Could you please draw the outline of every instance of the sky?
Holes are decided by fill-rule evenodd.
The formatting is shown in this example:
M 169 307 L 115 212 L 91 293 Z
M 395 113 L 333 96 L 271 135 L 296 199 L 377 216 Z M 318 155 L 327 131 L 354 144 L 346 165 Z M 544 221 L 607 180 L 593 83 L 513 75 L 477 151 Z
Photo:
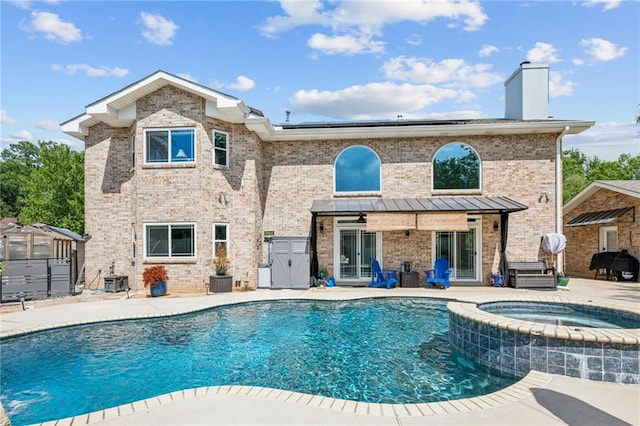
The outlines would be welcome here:
M 84 107 L 161 69 L 243 100 L 245 104 L 262 111 L 274 125 L 284 123 L 288 112 L 291 124 L 324 121 L 473 118 L 504 118 L 504 81 L 525 61 L 550 64 L 549 114 L 556 119 L 596 121 L 595 127 L 581 134 L 563 138 L 563 149 L 576 149 L 591 158 L 615 162 L 621 154 L 640 155 L 640 126 L 635 123 L 640 111 L 640 2 L 618 0 L 542 1 L 400 0 L 378 1 L 362 0 L 202 1 L 0 1 L 0 109 L 2 149 L 18 141 L 56 141 L 83 151 L 83 142 L 61 132 L 59 124 L 85 112 Z

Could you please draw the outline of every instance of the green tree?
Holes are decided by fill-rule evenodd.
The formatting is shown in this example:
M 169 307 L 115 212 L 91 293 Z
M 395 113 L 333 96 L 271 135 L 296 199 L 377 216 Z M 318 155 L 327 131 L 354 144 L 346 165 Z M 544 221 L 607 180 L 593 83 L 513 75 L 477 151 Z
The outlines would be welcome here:
M 31 173 L 39 163 L 38 154 L 38 147 L 32 143 L 27 141 L 22 141 L 11 145 L 0 154 L 1 161 L 0 164 L 0 217 L 17 217 L 22 207 L 20 203 L 20 199 L 21 191 L 29 180 Z
M 590 158 L 575 149 L 563 151 L 563 203 L 567 202 L 592 182 L 598 180 L 636 180 L 640 179 L 640 155 L 633 157 L 628 154 L 624 154 L 620 155 L 617 161 L 603 161 L 596 157 Z
M 66 145 L 51 141 L 47 142 L 41 141 L 36 145 L 26 141 L 20 141 L 2 152 L 2 161 L 0 165 L 0 176 L 2 180 L 1 203 L 2 216 L 17 216 L 21 222 L 29 224 L 37 222 L 44 222 L 51 225 L 69 229 L 80 234 L 84 232 L 84 154 L 73 151 Z
M 39 142 L 39 158 L 40 162 L 31 173 L 29 181 L 26 185 L 22 194 L 22 209 L 19 215 L 20 221 L 24 223 L 44 222 L 56 226 L 69 229 L 82 235 L 84 228 L 84 154 L 72 151 L 69 146 L 61 144 Z

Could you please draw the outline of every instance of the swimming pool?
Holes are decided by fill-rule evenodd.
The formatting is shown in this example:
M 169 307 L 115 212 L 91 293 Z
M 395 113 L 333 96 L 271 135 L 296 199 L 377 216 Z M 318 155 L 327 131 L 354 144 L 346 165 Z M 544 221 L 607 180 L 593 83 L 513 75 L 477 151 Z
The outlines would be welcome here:
M 336 398 L 370 402 L 393 403 L 432 402 L 483 395 L 515 383 L 515 377 L 503 376 L 472 362 L 451 348 L 448 341 L 448 316 L 445 302 L 426 299 L 386 298 L 353 300 L 340 302 L 298 300 L 257 302 L 215 308 L 198 313 L 165 318 L 114 322 L 64 328 L 6 339 L 1 344 L 3 359 L 1 367 L 2 392 L 0 399 L 14 425 L 35 423 L 68 417 L 187 388 L 231 384 L 270 387 Z

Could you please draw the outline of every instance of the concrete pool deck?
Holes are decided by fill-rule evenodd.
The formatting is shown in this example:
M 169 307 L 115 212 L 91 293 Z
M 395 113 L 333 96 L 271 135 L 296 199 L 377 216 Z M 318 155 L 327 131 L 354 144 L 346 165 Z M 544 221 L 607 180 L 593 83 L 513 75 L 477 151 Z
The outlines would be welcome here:
M 457 401 L 422 404 L 367 404 L 255 387 L 229 386 L 189 389 L 101 411 L 47 423 L 53 425 L 101 424 L 110 425 L 159 425 L 210 424 L 258 425 L 410 425 L 429 424 L 452 425 L 539 425 L 562 424 L 599 425 L 640 425 L 640 386 L 598 382 L 532 371 L 528 376 L 510 387 L 489 395 Z M 265 290 L 183 297 L 148 298 L 141 295 L 128 299 L 124 293 L 113 294 L 108 300 L 98 300 L 89 293 L 76 297 L 74 303 L 44 304 L 27 302 L 27 310 L 2 314 L 0 338 L 48 328 L 108 320 L 164 316 L 206 309 L 215 306 L 259 300 L 295 299 L 320 299 L 339 300 L 378 296 L 425 296 L 471 302 L 496 297 L 515 297 L 530 300 L 595 302 L 640 312 L 640 282 L 617 282 L 571 278 L 569 290 L 543 291 L 506 288 L 453 286 L 446 290 L 417 288 L 381 289 L 357 288 L 339 288 L 311 289 L 307 291 Z M 634 333 L 634 337 L 640 342 L 640 332 Z

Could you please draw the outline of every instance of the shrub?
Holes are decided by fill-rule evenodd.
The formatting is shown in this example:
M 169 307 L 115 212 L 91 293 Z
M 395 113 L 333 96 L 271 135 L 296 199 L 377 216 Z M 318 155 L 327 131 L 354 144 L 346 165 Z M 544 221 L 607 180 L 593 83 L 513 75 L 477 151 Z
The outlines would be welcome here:
M 143 273 L 143 277 L 144 287 L 152 286 L 158 282 L 167 281 L 169 277 L 168 276 L 166 269 L 163 265 L 154 265 L 156 266 L 147 267 Z

